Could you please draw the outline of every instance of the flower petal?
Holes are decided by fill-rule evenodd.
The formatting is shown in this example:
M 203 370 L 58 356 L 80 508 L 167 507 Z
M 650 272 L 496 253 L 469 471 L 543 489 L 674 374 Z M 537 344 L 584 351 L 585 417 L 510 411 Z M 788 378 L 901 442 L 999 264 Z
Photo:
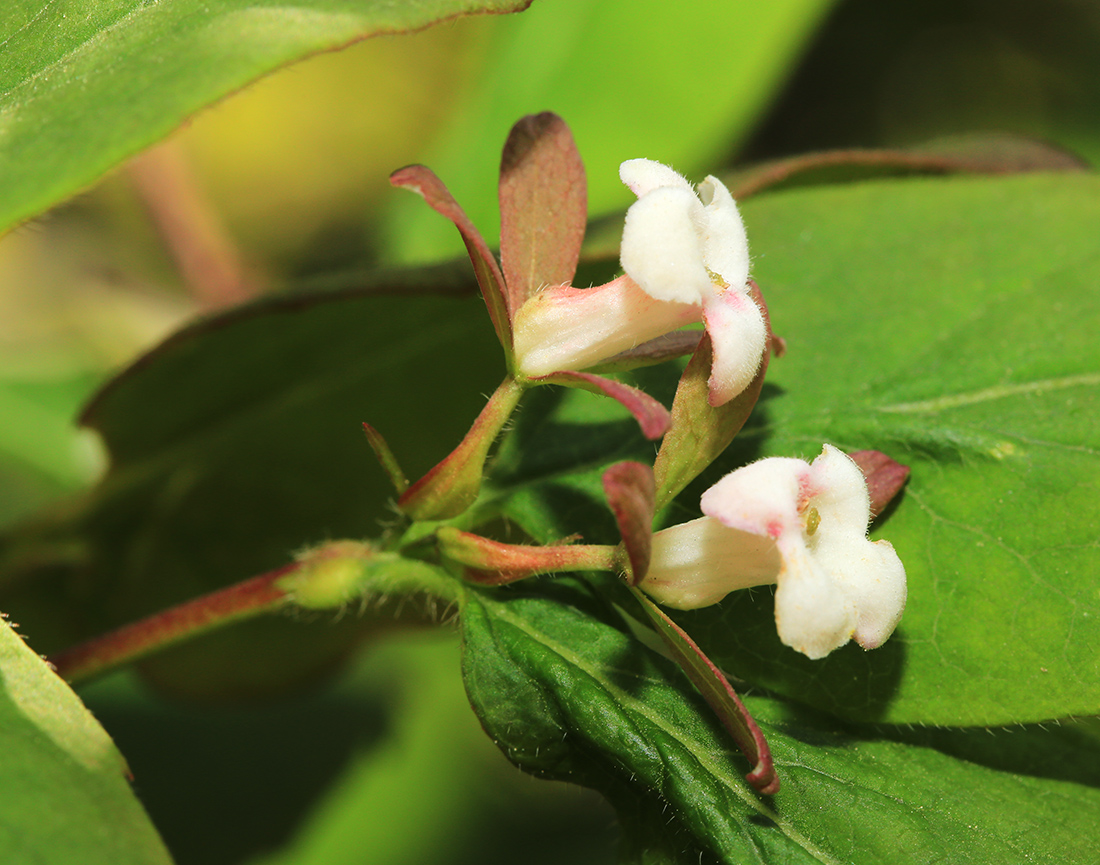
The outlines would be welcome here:
M 768 346 L 768 328 L 762 311 L 745 291 L 730 287 L 704 301 L 703 318 L 712 342 L 713 359 L 708 386 L 708 399 L 711 406 L 723 405 L 745 390 L 755 377 Z
M 708 268 L 719 275 L 733 288 L 743 289 L 748 281 L 750 266 L 748 243 L 745 227 L 736 204 L 728 190 L 716 177 L 709 176 L 698 186 L 699 196 L 704 206 L 705 220 L 703 240 L 704 260 Z
M 823 539 L 832 535 L 847 533 L 861 538 L 865 537 L 870 513 L 870 500 L 865 477 L 857 464 L 845 453 L 832 445 L 824 444 L 822 452 L 811 464 L 809 495 L 813 497 L 815 506 L 822 514 L 822 521 L 817 537 Z
M 817 557 L 810 555 L 799 535 L 790 534 L 783 537 L 779 544 L 782 566 L 775 597 L 775 615 L 778 634 L 783 643 L 812 659 L 820 659 L 849 641 L 857 624 L 856 611 L 846 594 L 820 566 Z
M 640 198 L 646 194 L 660 187 L 680 188 L 692 193 L 691 184 L 681 175 L 671 168 L 655 161 L 643 158 L 636 158 L 621 163 L 619 172 L 621 181 Z
M 559 286 L 547 289 L 534 296 L 521 307 L 513 322 L 515 354 L 518 372 L 525 377 L 536 377 L 562 370 L 583 370 L 617 354 L 684 325 L 700 320 L 701 309 L 697 305 L 664 302 L 654 299 L 629 278 L 624 276 L 604 285 L 588 289 Z
M 857 609 L 858 621 L 853 637 L 864 649 L 876 648 L 886 641 L 896 628 L 904 612 L 907 598 L 906 576 L 903 564 L 891 544 L 885 540 L 874 541 L 864 540 L 858 551 L 849 549 L 843 552 L 848 565 L 833 572 L 833 578 L 852 600 Z M 839 561 L 835 556 L 830 556 L 829 561 Z M 819 561 L 824 557 L 819 552 Z
M 780 571 L 780 561 L 776 546 L 771 538 L 729 528 L 717 520 L 707 516 L 659 531 L 653 537 L 649 571 L 638 586 L 660 604 L 679 609 L 695 609 L 715 604 L 732 591 L 753 586 L 774 583 Z
M 760 460 L 738 469 L 722 478 L 701 496 L 700 506 L 703 513 L 732 528 L 777 539 L 785 533 L 801 533 L 802 523 L 798 508 L 803 483 L 809 473 L 809 466 L 805 461 L 793 458 L 772 457 Z
M 853 638 L 867 650 L 881 645 L 895 629 L 905 608 L 907 593 L 905 569 L 893 548 L 887 541 L 871 542 L 865 535 L 871 507 L 868 489 L 861 469 L 851 458 L 835 447 L 825 444 L 822 453 L 811 463 L 810 502 L 818 511 L 820 521 L 808 544 L 813 557 L 851 601 L 859 617 Z
M 704 264 L 702 240 L 696 227 L 703 216 L 703 206 L 692 190 L 675 187 L 660 187 L 645 194 L 629 208 L 626 215 L 621 246 L 620 258 L 624 271 L 647 293 L 658 300 L 699 304 L 715 293 L 715 286 Z

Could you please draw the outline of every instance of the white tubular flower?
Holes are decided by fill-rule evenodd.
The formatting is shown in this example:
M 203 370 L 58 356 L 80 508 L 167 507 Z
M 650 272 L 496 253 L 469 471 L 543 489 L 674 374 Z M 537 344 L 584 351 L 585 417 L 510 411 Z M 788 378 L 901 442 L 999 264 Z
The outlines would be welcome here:
M 730 473 L 702 495 L 703 518 L 655 533 L 649 571 L 639 587 L 660 603 L 684 610 L 715 604 L 732 590 L 776 583 L 775 612 L 778 634 L 783 643 L 816 660 L 853 639 L 866 649 L 878 647 L 891 635 L 902 615 L 906 600 L 905 570 L 889 541 L 871 542 L 865 535 L 870 515 L 868 490 L 861 469 L 839 449 L 825 444 L 823 452 L 811 464 L 799 459 L 767 458 Z
M 694 191 L 688 181 L 670 168 L 648 159 L 634 159 L 620 165 L 620 178 L 640 198 L 627 212 L 621 248 L 621 262 L 626 274 L 650 296 L 671 303 L 693 305 L 699 309 L 713 345 L 714 359 L 709 384 L 711 405 L 722 405 L 744 390 L 756 374 L 768 338 L 762 313 L 749 296 L 749 255 L 747 237 L 737 206 L 725 185 L 710 175 Z
M 711 337 L 714 358 L 709 383 L 709 401 L 713 406 L 724 404 L 745 389 L 757 372 L 768 339 L 763 314 L 748 293 L 749 259 L 746 235 L 736 204 L 721 182 L 710 176 L 700 185 L 698 197 L 687 180 L 668 167 L 643 158 L 623 162 L 619 176 L 640 198 L 627 212 L 621 247 L 621 262 L 626 275 L 602 286 L 584 290 L 562 285 L 546 288 L 529 299 L 517 312 L 514 323 L 514 347 L 519 374 L 534 378 L 563 370 L 584 370 L 690 323 L 703 322 Z

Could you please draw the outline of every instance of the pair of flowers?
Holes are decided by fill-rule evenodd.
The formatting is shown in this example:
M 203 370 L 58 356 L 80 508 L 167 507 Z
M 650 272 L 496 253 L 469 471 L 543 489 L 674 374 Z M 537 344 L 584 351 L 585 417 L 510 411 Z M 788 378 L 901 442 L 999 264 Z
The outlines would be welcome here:
M 853 639 L 866 648 L 878 647 L 893 631 L 905 606 L 905 570 L 888 542 L 867 540 L 871 500 L 863 470 L 849 457 L 829 444 L 813 462 L 787 458 L 766 458 L 729 474 L 702 495 L 702 518 L 651 534 L 652 515 L 726 447 L 755 403 L 773 339 L 761 296 L 749 278 L 748 243 L 737 205 L 722 182 L 709 176 L 696 189 L 670 168 L 642 158 L 624 162 L 619 176 L 639 198 L 627 212 L 621 246 L 623 275 L 600 287 L 572 287 L 586 221 L 584 170 L 566 125 L 552 114 L 520 120 L 505 146 L 501 180 L 501 266 L 442 183 L 422 165 L 396 171 L 390 181 L 420 193 L 431 206 L 454 223 L 464 238 L 510 372 L 461 446 L 422 480 L 404 490 L 398 505 L 416 519 L 440 519 L 459 513 L 474 500 L 489 446 L 527 387 L 548 383 L 587 388 L 616 398 L 632 411 L 650 438 L 666 437 L 655 466 L 657 481 L 633 515 L 618 513 L 633 584 L 663 605 L 687 610 L 716 603 L 733 589 L 776 583 L 776 624 L 783 643 L 817 659 Z M 517 549 L 451 530 L 443 551 L 460 562 L 497 571 L 497 582 L 529 573 L 575 567 L 586 561 L 583 547 Z M 694 350 L 671 414 L 652 398 L 598 373 L 662 361 Z M 888 499 L 905 477 L 893 469 Z M 705 333 L 681 329 L 702 322 Z

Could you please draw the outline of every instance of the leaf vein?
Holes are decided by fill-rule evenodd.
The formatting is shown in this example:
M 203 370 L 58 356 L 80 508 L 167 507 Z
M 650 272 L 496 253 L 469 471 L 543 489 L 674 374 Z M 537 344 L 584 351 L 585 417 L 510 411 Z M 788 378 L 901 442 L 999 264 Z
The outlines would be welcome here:
M 1058 377 L 998 386 L 967 392 L 942 396 L 933 399 L 901 403 L 877 407 L 878 412 L 889 413 L 911 413 L 915 414 L 932 413 L 979 403 L 1023 395 L 1040 394 L 1050 391 L 1074 387 L 1100 385 L 1100 372 Z
M 747 791 L 739 777 L 732 777 L 726 768 L 706 759 L 681 736 L 682 732 L 667 724 L 661 716 L 651 711 L 650 707 L 616 686 L 574 652 L 501 606 L 496 612 L 530 638 L 537 641 L 582 672 L 623 705 L 629 706 L 674 741 L 680 742 L 705 770 L 718 779 L 745 804 L 770 820 L 784 832 L 790 840 L 796 843 L 817 860 L 830 865 L 841 865 L 841 863 L 819 848 L 793 828 L 785 818 L 761 803 Z

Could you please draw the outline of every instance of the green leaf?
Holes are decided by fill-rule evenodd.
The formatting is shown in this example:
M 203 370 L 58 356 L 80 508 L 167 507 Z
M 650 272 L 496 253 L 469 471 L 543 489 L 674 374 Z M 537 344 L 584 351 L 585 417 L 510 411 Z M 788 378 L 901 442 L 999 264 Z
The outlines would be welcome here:
M 772 292 L 776 330 L 788 338 L 790 352 L 772 367 L 757 440 L 761 454 L 815 456 L 824 440 L 848 450 L 874 447 L 913 468 L 900 503 L 876 534 L 893 542 L 908 570 L 910 602 L 897 635 L 881 649 L 868 653 L 850 646 L 815 664 L 780 646 L 771 621 L 769 592 L 741 593 L 719 607 L 679 619 L 723 668 L 848 717 L 939 724 L 995 724 L 1100 712 L 1100 598 L 1082 574 L 1095 573 L 1100 562 L 1100 505 L 1095 494 L 1100 477 L 1100 440 L 1095 422 L 1100 381 L 1097 231 L 1100 227 L 1100 181 L 1092 177 L 883 183 L 777 195 L 746 206 L 746 217 L 758 256 L 756 277 Z
M 583 783 L 602 790 L 616 806 L 629 834 L 629 862 L 677 862 L 891 863 L 1093 862 L 1100 850 L 1092 825 L 1099 802 L 1096 746 L 1084 737 L 1032 730 L 1002 735 L 998 748 L 979 747 L 965 734 L 941 734 L 936 741 L 906 741 L 903 736 L 851 727 L 773 699 L 757 697 L 746 701 L 767 735 L 783 785 L 776 797 L 755 797 L 740 778 L 745 767 L 718 723 L 676 668 L 638 643 L 599 594 L 566 581 L 533 589 L 470 590 L 462 615 L 467 691 L 489 734 L 513 761 L 536 774 Z
M 68 379 L 39 381 L 0 380 L 0 416 L 5 420 L 0 426 L 0 525 L 5 525 L 28 515 L 59 495 L 85 486 L 95 473 L 97 455 L 85 436 L 73 428 L 72 418 L 93 386 L 90 375 L 80 375 Z
M 499 348 L 479 300 L 352 292 L 338 297 L 277 298 L 200 323 L 175 335 L 114 380 L 89 408 L 84 420 L 101 433 L 113 460 L 107 478 L 77 505 L 58 512 L 34 532 L 5 541 L 8 562 L 47 563 L 54 548 L 65 566 L 9 573 L 5 604 L 29 628 L 40 651 L 52 652 L 82 638 L 284 564 L 304 545 L 339 537 L 378 537 L 382 521 L 392 521 L 392 491 L 360 430 L 365 419 L 387 436 L 404 467 L 415 477 L 427 470 L 460 440 L 503 371 Z M 161 684 L 216 695 L 269 689 L 307 677 L 343 653 L 373 620 L 350 616 L 334 624 L 328 616 L 311 624 L 272 617 L 237 627 L 157 657 L 146 668 Z M 83 553 L 71 563 L 74 543 Z
M 552 109 L 570 125 L 587 169 L 589 212 L 598 214 L 630 202 L 632 195 L 618 180 L 618 165 L 627 158 L 646 157 L 668 163 L 697 181 L 743 139 L 790 68 L 791 61 L 832 3 L 828 0 L 783 0 L 766 4 L 743 0 L 701 0 L 676 7 L 673 25 L 664 0 L 555 0 L 537 3 L 523 15 L 494 22 L 484 64 L 468 94 L 457 95 L 451 126 L 420 159 L 438 173 L 487 239 L 498 237 L 497 174 L 501 147 L 513 123 L 522 116 Z M 388 240 L 393 254 L 406 261 L 440 258 L 456 251 L 453 233 L 410 203 L 394 200 Z
M 7 791 L 0 801 L 0 845 L 8 862 L 49 862 L 58 865 L 164 865 L 171 861 L 157 833 L 126 781 L 126 764 L 109 737 L 75 695 L 6 623 L 0 620 L 0 789 Z
M 912 467 L 910 482 L 875 534 L 895 543 L 909 576 L 909 606 L 895 637 L 868 654 L 852 645 L 814 663 L 778 643 L 769 591 L 739 592 L 714 608 L 676 616 L 716 664 L 737 676 L 852 719 L 943 724 L 1001 724 L 1100 712 L 1100 603 L 1088 575 L 1100 568 L 1097 415 L 1100 258 L 1094 248 L 1100 221 L 1100 182 L 1092 176 L 892 181 L 776 193 L 744 204 L 757 278 L 769 300 L 775 331 L 788 339 L 788 354 L 772 363 L 757 411 L 723 458 L 681 496 L 669 520 L 697 517 L 698 495 L 725 472 L 762 455 L 815 457 L 826 440 L 846 450 L 876 449 Z M 579 530 L 590 543 L 616 539 L 598 485 L 599 470 L 619 458 L 647 459 L 639 441 L 582 394 L 569 393 L 521 416 L 493 477 L 500 510 L 543 541 Z M 665 399 L 673 383 L 668 370 L 647 370 L 646 389 Z
M 169 133 L 190 115 L 265 74 L 305 56 L 382 33 L 406 32 L 467 13 L 517 11 L 530 0 L 429 0 L 413 3 L 392 3 L 379 0 L 316 0 L 291 6 L 268 0 L 231 0 L 148 3 L 137 0 L 99 0 L 92 2 L 29 0 L 7 9 L 0 24 L 5 61 L 0 71 L 0 159 L 6 180 L 0 198 L 0 233 L 82 189 L 114 165 Z

